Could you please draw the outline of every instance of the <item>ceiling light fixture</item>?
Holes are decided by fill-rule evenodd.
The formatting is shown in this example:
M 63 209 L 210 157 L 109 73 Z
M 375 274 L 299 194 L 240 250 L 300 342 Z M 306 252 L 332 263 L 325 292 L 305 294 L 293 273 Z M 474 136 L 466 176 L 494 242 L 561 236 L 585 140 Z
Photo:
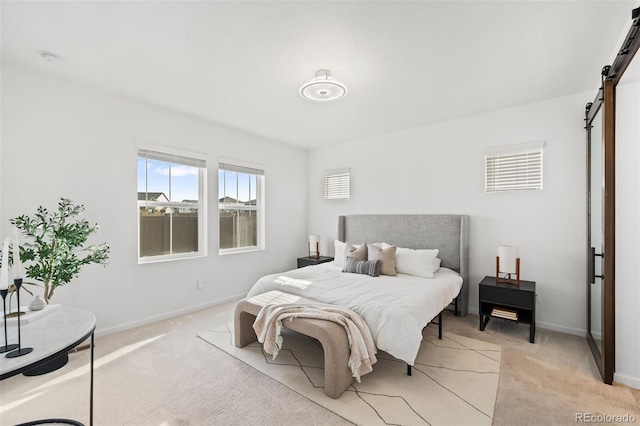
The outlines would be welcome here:
M 300 95 L 307 100 L 323 102 L 337 100 L 343 98 L 347 93 L 347 87 L 343 84 L 331 77 L 331 72 L 328 70 L 322 69 L 317 71 L 314 78 L 305 82 L 301 87 L 299 91 Z
M 42 58 L 49 62 L 50 63 L 55 65 L 59 65 L 64 63 L 64 59 L 60 56 L 56 54 L 49 52 L 42 52 L 41 54 Z

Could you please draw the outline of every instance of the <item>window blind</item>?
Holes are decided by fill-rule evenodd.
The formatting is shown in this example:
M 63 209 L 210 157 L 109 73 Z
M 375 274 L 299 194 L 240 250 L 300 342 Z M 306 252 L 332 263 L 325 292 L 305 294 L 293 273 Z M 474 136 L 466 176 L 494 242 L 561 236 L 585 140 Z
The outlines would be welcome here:
M 174 154 L 169 154 L 161 152 L 145 149 L 138 149 L 138 157 L 154 160 L 166 162 L 174 164 L 178 164 L 200 168 L 206 168 L 206 161 L 202 159 L 187 157 Z
M 350 198 L 350 169 L 341 169 L 326 172 L 324 183 L 324 196 L 325 200 L 346 199 Z
M 231 171 L 262 176 L 265 174 L 264 170 L 256 168 L 249 167 L 226 163 L 221 162 L 219 165 L 220 170 Z
M 542 171 L 544 142 L 531 143 L 494 148 L 490 148 L 485 151 L 485 192 L 498 192 L 543 189 L 543 176 Z

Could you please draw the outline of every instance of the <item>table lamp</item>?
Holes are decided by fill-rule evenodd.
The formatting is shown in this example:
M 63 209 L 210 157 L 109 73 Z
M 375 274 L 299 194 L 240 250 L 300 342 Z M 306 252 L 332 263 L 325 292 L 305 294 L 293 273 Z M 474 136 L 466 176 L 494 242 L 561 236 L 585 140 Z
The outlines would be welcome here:
M 309 234 L 308 246 L 309 258 L 314 258 L 318 259 L 320 257 L 319 244 L 319 236 L 314 234 L 310 235 Z
M 520 281 L 520 259 L 518 256 L 518 246 L 500 245 L 498 248 L 498 254 L 496 258 L 496 283 L 501 283 L 519 285 Z M 501 277 L 501 272 L 505 276 Z M 515 274 L 515 279 L 511 276 Z

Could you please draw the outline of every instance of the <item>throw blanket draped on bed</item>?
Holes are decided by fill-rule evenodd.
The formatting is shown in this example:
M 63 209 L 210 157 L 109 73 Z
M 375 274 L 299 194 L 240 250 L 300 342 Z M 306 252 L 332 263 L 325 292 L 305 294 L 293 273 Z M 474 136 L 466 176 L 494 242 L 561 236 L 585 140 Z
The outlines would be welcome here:
M 326 305 L 350 309 L 359 315 L 366 323 L 370 330 L 377 348 L 409 364 L 413 366 L 423 338 L 422 329 L 459 294 L 463 279 L 457 272 L 441 267 L 431 279 L 402 274 L 390 276 L 371 277 L 363 274 L 343 273 L 341 268 L 330 262 L 261 277 L 246 296 L 250 298 L 274 290 L 310 299 Z
M 275 359 L 282 345 L 281 329 L 283 320 L 298 318 L 311 318 L 331 321 L 343 326 L 348 337 L 350 351 L 349 366 L 355 379 L 360 383 L 360 376 L 367 374 L 373 370 L 373 365 L 377 362 L 375 345 L 369 329 L 360 316 L 351 310 L 344 308 L 319 304 L 280 304 L 276 305 L 265 305 L 258 314 L 253 326 L 259 341 L 263 346 L 266 352 L 272 354 Z

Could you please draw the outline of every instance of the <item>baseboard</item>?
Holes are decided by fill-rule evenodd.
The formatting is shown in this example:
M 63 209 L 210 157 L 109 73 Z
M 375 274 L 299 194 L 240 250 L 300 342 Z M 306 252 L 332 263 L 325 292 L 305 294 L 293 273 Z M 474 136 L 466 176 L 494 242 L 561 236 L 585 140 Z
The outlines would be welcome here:
M 578 336 L 586 338 L 586 330 L 578 329 L 545 322 L 536 322 L 536 327 Z M 640 389 L 640 378 L 618 373 L 614 373 L 614 381 L 628 386 L 635 389 Z M 478 310 L 473 308 L 469 308 L 469 313 L 472 314 L 478 315 Z
M 564 333 L 578 336 L 586 338 L 586 330 L 569 327 L 564 326 L 556 324 L 543 322 L 536 322 L 536 327 L 548 330 L 560 332 Z
M 632 388 L 636 389 L 640 389 L 640 378 L 618 373 L 614 373 L 614 377 L 613 379 L 615 382 L 624 384 Z
M 219 299 L 202 304 L 189 307 L 155 316 L 149 317 L 143 319 L 112 327 L 103 329 L 96 329 L 95 336 L 99 337 L 130 329 L 136 327 L 178 316 L 226 303 L 236 300 L 238 300 L 246 296 L 246 293 L 235 295 L 223 299 Z
M 586 337 L 586 330 L 569 327 L 564 326 L 552 323 L 536 321 L 536 327 L 548 330 L 574 335 L 582 337 Z M 469 308 L 468 313 L 478 315 L 478 311 L 477 308 Z

